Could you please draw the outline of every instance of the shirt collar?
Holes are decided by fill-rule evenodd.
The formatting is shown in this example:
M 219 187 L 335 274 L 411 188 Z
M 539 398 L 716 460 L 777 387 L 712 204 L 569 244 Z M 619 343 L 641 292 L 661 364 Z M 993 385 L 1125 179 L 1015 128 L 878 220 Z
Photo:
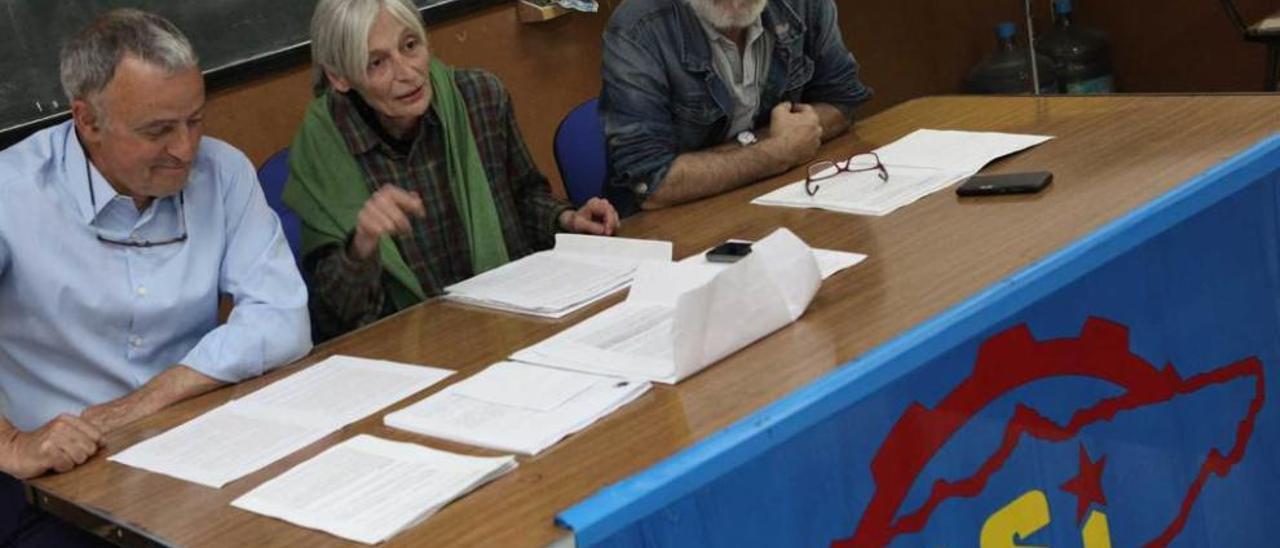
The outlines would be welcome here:
M 80 141 L 73 122 L 68 122 L 69 135 L 65 155 L 66 180 L 69 192 L 75 199 L 80 212 L 86 222 L 92 222 L 111 201 L 120 196 L 91 161 L 87 158 L 87 152 Z M 92 198 L 91 196 L 90 185 L 92 185 Z
M 709 48 L 711 39 L 701 40 L 695 34 L 705 27 L 690 5 L 682 0 L 673 0 L 676 27 L 681 30 L 677 36 L 677 46 L 683 65 L 687 70 L 695 72 L 712 71 Z M 789 4 L 790 0 L 768 0 L 766 6 L 757 22 L 764 31 L 773 35 L 775 44 L 790 45 L 802 40 L 806 32 L 805 24 Z

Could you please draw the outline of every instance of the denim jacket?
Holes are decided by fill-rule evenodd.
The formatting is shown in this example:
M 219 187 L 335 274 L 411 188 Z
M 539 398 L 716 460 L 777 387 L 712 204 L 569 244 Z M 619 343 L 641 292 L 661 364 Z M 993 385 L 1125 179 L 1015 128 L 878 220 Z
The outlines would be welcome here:
M 603 86 L 599 107 L 609 153 L 609 177 L 604 193 L 624 216 L 635 212 L 646 198 L 658 189 L 678 155 L 720 144 L 733 110 L 730 90 L 714 71 L 709 42 L 687 0 L 627 0 L 615 11 L 604 33 Z M 868 99 L 872 93 L 858 78 L 858 64 L 845 46 L 838 26 L 834 0 L 769 0 L 761 16 L 765 31 L 773 34 L 775 46 L 767 70 L 755 122 L 757 128 L 770 123 L 770 110 L 780 102 L 829 103 L 850 116 L 854 106 Z

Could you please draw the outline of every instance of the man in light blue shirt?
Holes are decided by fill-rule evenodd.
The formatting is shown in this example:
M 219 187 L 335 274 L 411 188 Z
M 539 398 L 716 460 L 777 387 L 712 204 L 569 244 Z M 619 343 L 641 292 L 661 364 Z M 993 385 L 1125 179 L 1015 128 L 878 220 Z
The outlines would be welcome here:
M 40 132 L 0 153 L 0 412 L 0 471 L 20 479 L 69 470 L 96 453 L 106 432 L 183 399 L 253 376 L 304 355 L 311 349 L 306 291 L 277 219 L 265 201 L 250 161 L 227 143 L 202 137 L 201 122 L 205 99 L 202 75 L 188 40 L 165 19 L 134 10 L 118 10 L 99 18 L 63 48 L 61 66 L 62 83 L 71 101 L 73 120 Z M 234 309 L 224 325 L 217 322 L 220 294 L 234 298 Z M 0 531 L 0 542 L 33 540 L 10 537 L 11 531 Z

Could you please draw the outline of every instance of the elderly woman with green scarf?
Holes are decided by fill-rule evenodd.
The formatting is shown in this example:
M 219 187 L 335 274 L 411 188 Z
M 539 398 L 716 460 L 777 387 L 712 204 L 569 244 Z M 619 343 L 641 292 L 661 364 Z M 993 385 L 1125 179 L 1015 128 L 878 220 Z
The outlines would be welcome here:
M 482 70 L 454 69 L 431 57 L 420 16 L 409 0 L 320 0 L 311 23 L 318 97 L 311 102 L 290 151 L 290 174 L 283 199 L 300 216 L 303 226 L 303 264 L 310 283 L 313 333 L 317 341 L 329 338 L 441 293 L 445 287 L 552 244 L 557 231 L 611 235 L 618 224 L 618 214 L 607 201 L 595 198 L 576 211 L 550 194 L 548 182 L 532 162 L 516 124 L 510 97 L 498 78 Z

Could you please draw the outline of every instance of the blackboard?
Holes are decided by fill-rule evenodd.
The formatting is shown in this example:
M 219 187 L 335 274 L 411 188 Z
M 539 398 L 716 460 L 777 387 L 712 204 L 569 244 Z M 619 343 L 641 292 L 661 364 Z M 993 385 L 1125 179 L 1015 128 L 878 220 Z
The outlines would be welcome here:
M 165 16 L 186 33 L 201 59 L 201 65 L 210 81 L 236 79 L 236 75 L 280 64 L 283 58 L 291 65 L 307 59 L 309 22 L 316 0 L 0 0 L 0 147 L 37 127 L 65 117 L 67 106 L 58 76 L 58 57 L 62 43 L 98 15 L 114 7 L 135 7 Z M 502 0 L 415 0 L 429 24 L 474 9 L 496 4 Z

